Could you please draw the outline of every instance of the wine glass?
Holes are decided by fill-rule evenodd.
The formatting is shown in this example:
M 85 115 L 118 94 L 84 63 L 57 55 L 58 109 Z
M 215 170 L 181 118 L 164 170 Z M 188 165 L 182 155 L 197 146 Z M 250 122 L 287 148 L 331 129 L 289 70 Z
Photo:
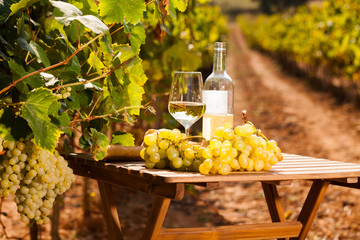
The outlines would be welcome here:
M 201 118 L 205 111 L 206 106 L 202 101 L 202 94 L 203 82 L 201 72 L 189 72 L 176 71 L 174 74 L 170 93 L 168 109 L 170 113 L 185 129 L 185 133 L 188 138 L 189 134 L 189 129 L 197 120 Z

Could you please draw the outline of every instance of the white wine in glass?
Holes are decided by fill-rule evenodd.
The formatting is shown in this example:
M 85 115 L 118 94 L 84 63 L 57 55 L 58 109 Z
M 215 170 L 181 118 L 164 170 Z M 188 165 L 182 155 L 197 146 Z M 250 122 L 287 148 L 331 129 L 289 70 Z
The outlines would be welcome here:
M 170 113 L 185 129 L 185 134 L 189 137 L 189 129 L 195 122 L 201 118 L 205 111 L 206 106 L 202 101 L 202 91 L 203 83 L 202 76 L 200 72 L 179 72 L 174 72 L 174 75 L 171 87 L 168 109 Z

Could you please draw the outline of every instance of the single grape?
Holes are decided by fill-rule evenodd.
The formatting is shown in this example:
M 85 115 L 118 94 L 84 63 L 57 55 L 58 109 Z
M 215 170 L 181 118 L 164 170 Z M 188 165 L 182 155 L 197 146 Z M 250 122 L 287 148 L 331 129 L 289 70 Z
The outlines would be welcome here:
M 146 161 L 145 164 L 146 168 L 150 168 L 151 169 L 155 167 L 155 163 L 150 161 Z
M 210 148 L 206 148 L 202 151 L 202 155 L 205 159 L 209 159 L 213 157 L 212 152 Z
M 158 145 L 160 149 L 164 149 L 164 150 L 168 149 L 168 148 L 170 144 L 170 142 L 166 140 L 160 140 L 158 144 Z
M 261 171 L 264 167 L 264 161 L 260 160 L 255 160 L 254 163 L 254 170 L 257 171 Z
M 183 165 L 186 167 L 188 167 L 192 165 L 192 160 L 187 158 L 183 159 Z
M 218 172 L 222 175 L 227 175 L 231 172 L 231 168 L 229 164 L 224 164 Z
M 253 171 L 254 169 L 254 160 L 249 158 L 248 161 L 248 165 L 244 168 L 248 171 Z
M 164 169 L 166 166 L 166 161 L 162 159 L 160 161 L 156 162 L 155 166 L 157 167 L 155 168 Z
M 219 127 L 215 130 L 214 135 L 220 138 L 224 137 L 223 136 L 223 133 L 225 128 L 223 127 Z
M 233 159 L 232 159 L 229 164 L 231 168 L 235 170 L 239 170 L 240 169 L 240 165 L 238 161 L 239 160 Z
M 168 159 L 171 161 L 175 160 L 174 159 L 179 157 L 179 152 L 175 149 L 171 149 L 167 154 Z
M 159 153 L 155 153 L 151 155 L 150 156 L 150 161 L 155 163 L 159 162 L 161 158 L 160 159 L 160 154 Z
M 148 146 L 146 149 L 146 153 L 150 155 L 151 155 L 158 152 L 159 150 L 158 146 L 154 145 L 150 145 L 152 146 Z
M 277 146 L 277 142 L 274 140 L 271 140 L 267 141 L 267 148 L 269 151 L 274 150 Z
M 152 145 L 156 144 L 157 138 L 158 137 L 154 134 L 147 134 L 149 135 L 145 135 L 144 138 L 144 143 L 149 146 Z
M 223 134 L 223 138 L 227 140 L 229 140 L 233 139 L 234 135 L 234 130 L 233 130 L 230 128 L 226 128 L 225 130 L 224 128 Z
M 278 163 L 278 159 L 274 154 L 270 154 L 270 157 L 268 162 L 272 165 L 276 165 L 274 164 Z
M 173 159 L 172 162 L 172 163 L 175 168 L 179 168 L 183 166 L 183 162 L 181 158 L 179 157 L 177 157 Z
M 142 148 L 144 149 L 141 149 L 140 153 L 140 157 L 145 160 L 145 156 L 146 148 Z
M 194 159 L 195 158 L 195 154 L 193 149 L 189 148 L 187 148 L 184 152 L 185 159 L 186 158 L 190 160 Z
M 203 163 L 201 164 L 200 164 L 199 168 L 199 172 L 204 175 L 208 175 L 210 170 L 211 169 L 208 169 L 206 165 Z

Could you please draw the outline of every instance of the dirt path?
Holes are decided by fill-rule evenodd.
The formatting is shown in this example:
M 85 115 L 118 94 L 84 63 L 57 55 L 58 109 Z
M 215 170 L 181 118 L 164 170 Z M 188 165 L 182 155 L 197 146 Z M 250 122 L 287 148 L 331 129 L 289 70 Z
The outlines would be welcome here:
M 241 51 L 244 58 L 247 58 L 248 71 L 252 71 L 255 76 L 264 89 L 262 91 L 271 92 L 270 96 L 275 95 L 281 103 L 282 112 L 286 115 L 285 123 L 278 123 L 286 128 L 286 125 L 295 125 L 303 131 L 304 138 L 298 139 L 299 144 L 308 145 L 313 145 L 315 150 L 311 151 L 306 151 L 302 148 L 299 149 L 286 147 L 286 150 L 298 153 L 307 154 L 316 154 L 317 156 L 326 157 L 336 160 L 353 161 L 360 161 L 360 131 L 359 110 L 352 109 L 352 106 L 340 106 L 336 105 L 335 100 L 323 93 L 315 92 L 304 85 L 304 81 L 282 73 L 279 68 L 270 58 L 263 55 L 248 48 L 244 39 L 237 26 L 233 26 L 231 39 L 232 47 L 240 51 L 230 51 L 229 61 L 233 65 L 229 70 L 231 75 L 239 74 L 235 71 L 240 67 L 235 65 L 240 61 L 232 61 L 232 59 L 238 58 L 237 52 Z M 246 95 L 263 94 L 246 90 L 250 83 L 244 83 L 244 81 L 255 81 L 250 78 L 243 79 L 240 77 L 236 82 L 240 89 L 242 88 L 242 94 Z M 267 103 L 272 105 L 280 103 L 275 101 Z M 257 104 L 268 104 L 264 101 L 258 101 Z M 267 106 L 271 109 L 275 106 Z M 244 63 L 242 60 L 240 64 Z
M 241 116 L 241 109 L 247 109 L 250 120 L 269 137 L 277 140 L 284 152 L 294 153 L 354 162 L 360 162 L 360 111 L 350 104 L 340 105 L 336 104 L 336 100 L 327 94 L 314 91 L 308 88 L 301 79 L 285 74 L 271 58 L 248 48 L 245 40 L 237 25 L 232 25 L 230 37 L 230 51 L 228 51 L 227 67 L 229 75 L 233 78 L 236 90 L 235 97 L 235 116 Z M 360 239 L 360 226 L 358 219 L 360 212 L 358 201 L 360 191 L 330 186 L 327 194 L 309 235 L 309 239 Z M 283 202 L 284 208 L 288 209 L 289 219 L 296 219 L 299 209 L 299 202 L 302 202 L 308 190 L 309 183 L 301 182 L 295 182 L 288 186 L 280 187 L 280 192 L 286 192 L 288 196 Z M 258 185 L 250 186 L 237 185 L 228 187 L 226 191 L 244 191 L 249 194 L 262 194 Z M 238 218 L 229 213 L 231 207 L 220 213 L 233 223 L 239 223 Z M 248 206 L 262 206 L 262 197 L 253 200 Z M 220 190 L 219 195 L 227 193 Z M 257 219 L 266 218 L 257 215 Z M 203 194 L 204 198 L 209 196 Z M 250 209 L 246 212 L 252 213 Z M 224 202 L 223 207 L 227 207 Z

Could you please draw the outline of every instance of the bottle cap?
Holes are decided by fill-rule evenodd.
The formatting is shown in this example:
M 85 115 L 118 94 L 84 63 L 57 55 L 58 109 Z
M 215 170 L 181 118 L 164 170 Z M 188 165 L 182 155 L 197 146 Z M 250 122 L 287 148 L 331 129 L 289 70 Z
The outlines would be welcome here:
M 214 50 L 221 50 L 225 51 L 226 49 L 226 42 L 215 42 L 214 45 Z

